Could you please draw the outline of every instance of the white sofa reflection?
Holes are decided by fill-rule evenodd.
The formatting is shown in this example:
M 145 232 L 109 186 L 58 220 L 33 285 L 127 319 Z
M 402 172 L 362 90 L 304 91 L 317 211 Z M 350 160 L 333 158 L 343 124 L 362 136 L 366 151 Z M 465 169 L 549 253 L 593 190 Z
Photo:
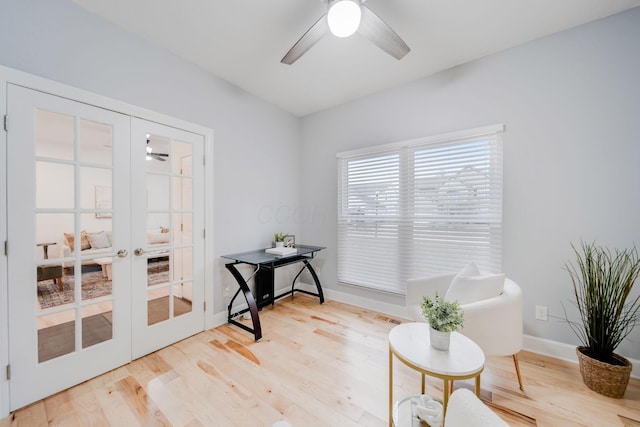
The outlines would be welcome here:
M 112 231 L 87 232 L 82 230 L 80 241 L 80 252 L 79 254 L 82 259 L 81 265 L 96 265 L 94 259 L 113 252 L 112 243 Z M 147 230 L 147 246 L 150 251 L 161 249 L 169 244 L 170 234 L 168 228 L 160 227 L 160 228 Z M 73 233 L 64 233 L 63 240 L 58 245 L 59 249 L 58 258 L 69 258 L 77 256 L 75 237 Z M 73 260 L 62 262 L 63 267 L 67 268 L 73 266 Z

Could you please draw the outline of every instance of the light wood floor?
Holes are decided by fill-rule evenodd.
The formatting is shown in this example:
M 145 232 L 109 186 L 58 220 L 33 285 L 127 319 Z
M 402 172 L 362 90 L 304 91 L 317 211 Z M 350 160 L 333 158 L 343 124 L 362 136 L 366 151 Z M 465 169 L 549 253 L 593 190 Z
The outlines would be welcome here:
M 317 299 L 297 294 L 295 300 L 285 299 L 261 312 L 263 339 L 255 343 L 251 335 L 235 327 L 226 325 L 204 332 L 20 410 L 0 421 L 0 426 L 224 426 L 270 426 L 277 421 L 286 420 L 294 427 L 327 426 L 386 426 L 388 422 L 388 332 L 402 319 L 392 319 L 374 312 L 332 301 L 319 306 Z M 618 400 L 604 397 L 590 391 L 583 385 L 576 365 L 522 351 L 519 356 L 525 388 L 525 393 L 519 391 L 511 357 L 489 357 L 482 378 L 482 399 L 512 426 L 640 426 L 640 380 L 632 380 L 624 399 Z M 396 360 L 394 364 L 394 397 L 419 393 L 420 376 Z M 440 396 L 441 386 L 437 380 L 428 380 L 427 393 Z M 469 388 L 472 384 L 456 383 Z

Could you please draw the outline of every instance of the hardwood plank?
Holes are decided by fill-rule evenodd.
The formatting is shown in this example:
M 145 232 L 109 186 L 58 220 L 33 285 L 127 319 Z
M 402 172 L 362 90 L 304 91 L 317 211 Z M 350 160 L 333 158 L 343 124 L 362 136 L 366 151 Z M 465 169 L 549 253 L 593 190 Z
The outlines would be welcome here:
M 199 427 L 204 426 L 270 426 L 277 421 L 286 420 L 294 427 L 355 426 L 383 427 L 388 424 L 388 333 L 396 324 L 408 321 L 330 300 L 321 306 L 314 297 L 299 294 L 292 298 L 286 298 L 260 312 L 264 338 L 256 343 L 252 335 L 234 326 L 226 325 L 198 334 L 77 386 L 19 410 L 0 422 L 0 427 L 15 426 L 155 425 Z M 519 390 L 511 357 L 488 357 L 482 377 L 481 399 L 511 426 L 640 426 L 640 380 L 632 379 L 624 399 L 610 399 L 592 392 L 582 382 L 577 365 L 524 351 L 518 354 L 526 392 Z M 419 393 L 421 376 L 395 359 L 393 392 L 396 397 Z M 427 393 L 436 396 L 442 395 L 442 381 L 427 377 Z M 455 382 L 455 387 L 473 387 L 472 381 Z
M 141 385 L 132 377 L 127 377 L 117 382 L 117 386 L 119 391 L 126 396 L 125 400 L 138 419 L 141 425 L 171 426 L 172 424 L 167 420 L 165 416 L 155 403 L 147 394 Z
M 114 371 L 108 373 L 94 379 L 89 382 L 93 390 L 95 396 L 102 409 L 104 414 L 108 421 L 109 425 L 114 426 L 119 425 L 134 426 L 139 425 L 138 419 L 132 411 L 126 400 L 127 396 L 120 393 L 116 383 L 124 377 L 121 378 L 121 371 L 125 371 L 125 377 L 130 374 L 125 369 L 120 368 L 115 376 Z
M 250 395 L 249 401 L 256 400 L 260 405 L 267 403 L 271 409 L 278 413 L 269 413 L 270 418 L 276 415 L 285 415 L 290 422 L 297 422 L 301 425 L 327 425 L 356 426 L 352 421 L 338 413 L 328 413 L 327 409 L 322 404 L 316 393 L 311 393 L 305 388 L 300 386 L 305 384 L 306 377 L 310 372 L 309 368 L 301 369 L 292 368 L 290 374 L 295 376 L 295 381 L 284 381 L 280 378 L 283 372 L 271 369 L 266 369 L 242 358 L 235 357 L 215 360 L 221 372 L 231 373 L 237 385 L 241 385 Z M 271 344 L 268 340 L 256 346 L 261 352 L 268 350 L 267 343 Z M 280 354 L 279 359 L 286 361 L 288 357 Z
M 49 424 L 46 413 L 44 401 L 41 401 L 34 403 L 7 417 L 0 421 L 0 426 L 4 427 L 8 426 L 17 427 L 41 427 L 48 426 Z
M 49 426 L 68 426 L 73 427 L 82 425 L 71 402 L 69 391 L 67 389 L 66 391 L 59 393 L 44 399 L 45 410 Z
M 98 400 L 93 392 L 91 385 L 86 382 L 68 390 L 69 398 L 74 411 L 77 415 L 80 425 L 85 426 L 108 426 L 110 425 Z

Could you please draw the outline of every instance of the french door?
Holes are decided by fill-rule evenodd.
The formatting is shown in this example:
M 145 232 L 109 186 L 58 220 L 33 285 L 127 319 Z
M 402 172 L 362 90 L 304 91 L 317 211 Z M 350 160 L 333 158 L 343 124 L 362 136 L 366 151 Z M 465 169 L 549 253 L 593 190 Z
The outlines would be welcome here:
M 131 127 L 132 161 L 131 181 L 132 201 L 133 284 L 132 289 L 133 313 L 133 358 L 137 358 L 198 332 L 204 330 L 204 250 L 203 159 L 203 136 L 148 121 L 133 118 Z
M 9 313 L 10 411 L 18 408 L 124 364 L 138 357 L 202 330 L 204 326 L 203 304 L 202 163 L 192 159 L 201 158 L 204 137 L 74 101 L 10 84 L 7 88 L 7 109 L 11 124 L 7 136 L 8 259 Z

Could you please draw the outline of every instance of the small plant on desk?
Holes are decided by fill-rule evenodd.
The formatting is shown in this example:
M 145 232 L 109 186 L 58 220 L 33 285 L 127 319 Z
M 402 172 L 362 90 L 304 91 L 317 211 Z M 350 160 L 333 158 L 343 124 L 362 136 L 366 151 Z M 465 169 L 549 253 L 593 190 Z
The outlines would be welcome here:
M 276 243 L 276 247 L 283 246 L 284 244 L 284 240 L 287 235 L 287 233 L 283 233 L 282 232 L 278 233 L 275 233 L 274 235 L 274 239 Z

